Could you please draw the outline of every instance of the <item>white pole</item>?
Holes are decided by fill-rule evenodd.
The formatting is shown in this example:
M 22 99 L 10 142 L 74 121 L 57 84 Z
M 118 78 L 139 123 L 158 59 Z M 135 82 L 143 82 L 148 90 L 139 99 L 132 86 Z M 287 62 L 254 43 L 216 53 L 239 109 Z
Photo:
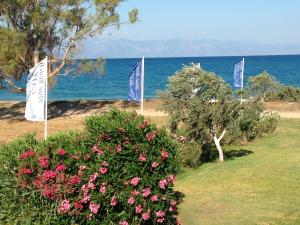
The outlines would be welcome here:
M 242 79 L 241 92 L 241 104 L 242 102 L 242 97 L 243 87 L 244 73 L 244 59 L 243 57 L 242 64 Z
M 48 57 L 46 57 L 47 65 L 46 64 L 47 72 L 45 84 L 45 104 L 44 117 L 45 121 L 44 128 L 44 138 L 46 141 L 47 137 L 48 125 L 47 114 L 48 106 L 47 108 L 48 104 L 48 69 L 50 65 L 48 63 Z
M 141 113 L 143 116 L 144 110 L 144 55 L 142 58 L 142 68 L 141 83 Z

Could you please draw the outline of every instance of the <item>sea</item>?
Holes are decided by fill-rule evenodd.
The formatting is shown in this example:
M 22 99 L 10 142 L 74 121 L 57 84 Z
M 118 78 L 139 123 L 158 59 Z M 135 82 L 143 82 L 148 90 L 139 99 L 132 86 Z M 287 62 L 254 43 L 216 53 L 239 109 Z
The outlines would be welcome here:
M 139 59 L 131 58 L 129 59 L 106 59 L 105 72 L 101 75 L 96 73 L 77 75 L 73 73 L 67 76 L 61 75 L 57 76 L 55 80 L 55 85 L 49 91 L 49 101 L 62 100 L 114 100 L 116 99 L 127 100 L 128 94 L 129 75 L 133 67 Z M 151 99 L 155 98 L 158 90 L 165 90 L 168 82 L 168 77 L 172 76 L 177 71 L 181 69 L 183 65 L 188 65 L 192 63 L 200 64 L 203 69 L 216 73 L 229 83 L 233 85 L 233 73 L 235 64 L 242 60 L 242 56 L 228 57 L 195 57 L 161 58 L 145 58 L 145 91 L 144 95 L 146 99 Z M 270 73 L 281 83 L 300 87 L 300 55 L 281 55 L 279 56 L 245 56 L 245 85 L 247 85 L 247 78 L 264 71 L 264 70 Z M 13 93 L 6 90 L 0 90 L 0 100 L 5 100 L 26 101 L 26 94 Z M 19 85 L 24 87 L 26 84 L 26 74 L 23 80 L 19 82 Z

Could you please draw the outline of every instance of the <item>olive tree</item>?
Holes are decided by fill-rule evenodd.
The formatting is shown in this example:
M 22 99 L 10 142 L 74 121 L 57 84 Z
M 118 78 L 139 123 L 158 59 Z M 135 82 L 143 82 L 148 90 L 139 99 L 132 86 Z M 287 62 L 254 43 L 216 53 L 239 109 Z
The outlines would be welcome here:
M 90 37 L 101 34 L 106 28 L 111 27 L 119 28 L 122 23 L 134 23 L 137 19 L 138 13 L 137 9 L 132 9 L 129 13 L 128 21 L 121 21 L 117 9 L 124 0 L 0 0 L 0 81 L 6 81 L 7 84 L 15 89 L 19 90 L 14 81 L 21 79 L 25 71 L 27 71 L 39 62 L 42 57 L 49 56 L 54 62 L 49 76 L 52 78 L 56 76 L 72 58 L 77 47 L 82 41 Z M 84 61 L 87 68 L 96 67 L 104 61 L 100 59 L 95 63 Z
M 265 101 L 266 96 L 276 93 L 280 88 L 280 85 L 272 75 L 265 71 L 263 71 L 263 72 L 255 76 L 250 76 L 248 79 L 248 83 L 250 94 L 263 102 Z
M 214 143 L 219 153 L 219 161 L 223 162 L 224 158 L 223 151 L 220 143 L 226 134 L 228 128 L 232 126 L 232 125 L 240 115 L 240 102 L 232 95 L 232 91 L 229 85 L 220 77 L 213 73 L 205 71 L 195 64 L 191 64 L 190 66 L 185 66 L 179 71 L 169 78 L 168 86 L 166 90 L 158 93 L 159 98 L 161 101 L 160 109 L 170 114 L 170 127 L 172 132 L 182 132 L 192 141 L 196 141 L 201 145 L 210 144 Z

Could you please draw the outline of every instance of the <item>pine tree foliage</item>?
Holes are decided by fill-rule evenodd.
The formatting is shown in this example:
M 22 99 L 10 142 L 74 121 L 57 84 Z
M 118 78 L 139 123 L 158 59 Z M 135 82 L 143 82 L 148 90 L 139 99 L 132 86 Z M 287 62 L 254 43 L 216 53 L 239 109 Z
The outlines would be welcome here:
M 78 46 L 83 40 L 96 35 L 101 35 L 106 28 L 111 27 L 119 28 L 122 23 L 132 23 L 136 22 L 138 14 L 138 10 L 134 9 L 129 12 L 129 17 L 127 22 L 120 21 L 120 17 L 117 9 L 124 0 L 0 0 L 0 80 L 5 80 L 13 87 L 13 80 L 19 80 L 26 71 L 47 55 L 56 60 L 51 72 L 50 77 L 56 76 L 69 61 L 74 54 Z M 103 60 L 98 60 L 98 62 L 103 62 Z M 88 68 L 92 64 L 87 64 Z

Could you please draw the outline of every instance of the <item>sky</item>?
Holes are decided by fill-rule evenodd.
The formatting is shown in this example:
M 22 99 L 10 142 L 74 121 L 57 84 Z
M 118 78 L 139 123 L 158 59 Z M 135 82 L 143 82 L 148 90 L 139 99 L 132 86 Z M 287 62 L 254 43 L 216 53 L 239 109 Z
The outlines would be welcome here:
M 119 9 L 120 15 L 123 21 L 127 19 L 127 14 L 130 9 L 135 8 L 139 9 L 139 21 L 133 25 L 123 25 L 119 31 L 107 31 L 103 36 L 118 39 L 143 40 L 182 39 L 191 39 L 204 38 L 220 40 L 232 40 L 257 42 L 267 44 L 300 43 L 300 31 L 299 27 L 300 15 L 300 0 L 130 0 L 123 2 Z

